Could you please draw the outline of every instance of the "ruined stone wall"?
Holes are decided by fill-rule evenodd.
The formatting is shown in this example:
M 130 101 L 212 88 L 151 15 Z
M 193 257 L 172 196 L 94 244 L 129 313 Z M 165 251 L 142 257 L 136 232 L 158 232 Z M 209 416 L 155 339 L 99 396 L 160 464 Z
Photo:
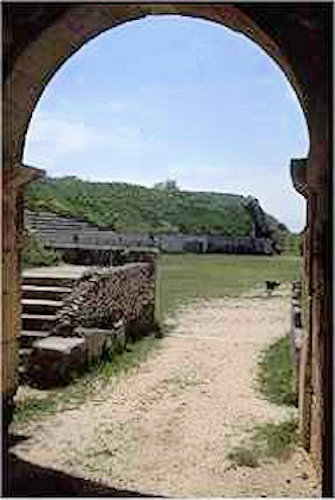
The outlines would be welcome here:
M 272 243 L 271 239 L 267 238 L 237 237 L 233 238 L 216 235 L 210 235 L 208 238 L 208 253 L 215 253 L 248 254 L 259 254 L 272 255 L 273 253 Z
M 101 251 L 114 246 L 123 246 L 127 248 L 146 247 L 155 247 L 166 253 L 181 253 L 185 252 L 198 253 L 216 252 L 220 253 L 245 254 L 264 254 L 269 255 L 273 254 L 273 242 L 271 238 L 261 237 L 230 237 L 218 234 L 192 233 L 159 233 L 155 234 L 140 232 L 118 232 L 101 230 L 98 226 L 85 226 L 74 219 L 57 216 L 53 219 L 51 214 L 43 213 L 39 215 L 26 210 L 26 225 L 36 231 L 41 238 L 45 241 L 46 245 L 67 252 L 64 260 L 74 263 L 88 264 L 92 263 L 85 260 L 85 256 L 80 257 L 80 249 L 84 252 L 90 249 L 94 252 L 94 247 L 101 247 Z M 93 259 L 98 262 L 99 258 Z M 68 245 L 69 249 L 64 250 Z
M 110 268 L 85 274 L 75 285 L 72 293 L 68 296 L 64 305 L 59 311 L 55 327 L 55 334 L 66 336 L 76 335 L 75 328 L 79 326 L 86 327 L 111 328 L 117 323 L 121 321 L 126 325 L 132 324 L 153 326 L 155 317 L 155 263 L 141 262 Z

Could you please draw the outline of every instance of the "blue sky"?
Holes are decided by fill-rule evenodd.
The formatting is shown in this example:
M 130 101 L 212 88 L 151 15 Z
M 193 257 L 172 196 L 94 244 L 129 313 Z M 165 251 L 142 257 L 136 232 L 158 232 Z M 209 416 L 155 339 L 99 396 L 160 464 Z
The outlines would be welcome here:
M 301 231 L 305 222 L 305 201 L 292 187 L 289 171 L 290 158 L 307 157 L 309 145 L 307 126 L 297 98 L 281 69 L 261 48 L 244 36 L 212 22 L 176 16 L 149 16 L 107 31 L 86 44 L 63 64 L 47 86 L 35 110 L 29 126 L 23 160 L 25 164 L 45 169 L 49 176 L 75 175 L 85 180 L 129 182 L 149 186 L 167 179 L 176 179 L 180 189 L 222 192 L 256 196 L 265 210 L 277 217 L 293 231 Z

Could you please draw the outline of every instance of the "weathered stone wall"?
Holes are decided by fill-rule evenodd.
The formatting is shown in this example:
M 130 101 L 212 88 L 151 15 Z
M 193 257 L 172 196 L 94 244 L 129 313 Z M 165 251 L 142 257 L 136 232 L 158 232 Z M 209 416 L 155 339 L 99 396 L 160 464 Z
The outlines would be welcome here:
M 273 255 L 272 240 L 268 238 L 263 238 L 241 237 L 232 238 L 215 235 L 216 236 L 208 236 L 208 252 L 211 253 L 211 252 L 239 254 L 258 254 Z
M 274 223 L 270 222 L 265 213 L 262 209 L 257 199 L 249 196 L 244 203 L 244 208 L 248 211 L 252 218 L 254 226 L 253 230 L 256 238 L 263 238 L 269 240 L 271 243 L 273 253 L 281 253 L 283 250 L 283 245 L 281 241 L 280 233 L 278 229 Z
M 37 169 L 24 167 L 19 164 L 13 164 L 7 156 L 3 170 L 3 186 L 2 209 L 3 216 L 2 231 L 3 240 L 2 255 L 2 278 L 3 282 L 2 297 L 2 316 L 1 349 L 2 359 L 1 374 L 2 380 L 1 391 L 3 414 L 3 420 L 5 427 L 11 421 L 13 408 L 13 398 L 18 386 L 18 347 L 17 340 L 20 334 L 21 327 L 20 254 L 24 245 L 24 225 L 23 221 L 24 193 L 25 185 L 33 179 L 39 177 L 42 172 Z
M 72 293 L 67 296 L 65 304 L 58 313 L 54 331 L 55 334 L 66 336 L 77 335 L 76 327 L 112 328 L 117 323 L 122 320 L 125 325 L 139 324 L 154 325 L 155 316 L 155 263 L 141 262 L 114 267 L 86 274 L 75 285 Z
M 309 211 L 313 214 L 310 218 L 309 233 L 309 247 L 310 251 L 308 280 L 309 322 L 309 356 L 307 360 L 307 368 L 310 376 L 306 390 L 310 394 L 309 448 L 314 462 L 321 478 L 331 474 L 330 463 L 322 460 L 322 454 L 326 453 L 330 458 L 332 441 L 330 431 L 332 419 L 332 379 L 331 375 L 332 357 L 332 341 L 333 333 L 331 315 L 332 308 L 331 303 L 331 245 L 330 240 L 332 232 L 330 226 L 329 207 L 330 201 L 325 192 L 320 191 L 309 194 Z
M 128 248 L 145 247 L 153 247 L 168 253 L 180 253 L 184 252 L 201 253 L 210 253 L 263 254 L 270 255 L 274 252 L 272 238 L 260 237 L 229 237 L 224 235 L 191 233 L 157 233 L 159 234 L 128 232 L 117 233 L 113 231 L 100 230 L 98 226 L 88 226 L 77 220 L 58 216 L 53 220 L 51 214 L 43 213 L 39 216 L 27 210 L 25 218 L 27 226 L 36 231 L 41 238 L 45 241 L 46 245 L 65 252 L 64 258 L 66 262 L 85 264 L 98 263 L 100 259 L 108 263 L 110 260 L 108 256 L 108 248 L 119 246 Z M 94 255 L 94 252 L 101 252 L 101 255 Z M 106 258 L 103 257 L 102 252 L 106 252 Z
M 12 398 L 16 391 L 18 384 L 18 379 L 17 368 L 18 364 L 17 339 L 20 329 L 20 297 L 19 274 L 19 262 L 17 250 L 17 232 L 19 228 L 16 225 L 16 193 L 10 181 L 4 185 L 6 190 L 3 197 L 3 209 L 6 215 L 4 219 L 3 230 L 2 276 L 3 280 L 2 313 L 2 332 L 1 339 L 2 361 L 2 397 L 3 419 L 5 426 L 11 419 L 13 407 L 12 402 Z

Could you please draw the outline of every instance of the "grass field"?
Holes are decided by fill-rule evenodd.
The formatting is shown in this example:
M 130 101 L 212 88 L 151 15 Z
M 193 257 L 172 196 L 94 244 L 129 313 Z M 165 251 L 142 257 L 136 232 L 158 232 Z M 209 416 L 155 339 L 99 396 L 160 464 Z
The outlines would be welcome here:
M 188 303 L 197 298 L 211 298 L 229 296 L 237 296 L 244 292 L 257 287 L 264 287 L 265 280 L 275 280 L 284 283 L 298 279 L 301 267 L 301 258 L 293 255 L 273 256 L 217 255 L 201 255 L 191 254 L 171 255 L 163 254 L 159 256 L 157 298 L 157 312 L 160 319 L 173 312 L 178 306 Z

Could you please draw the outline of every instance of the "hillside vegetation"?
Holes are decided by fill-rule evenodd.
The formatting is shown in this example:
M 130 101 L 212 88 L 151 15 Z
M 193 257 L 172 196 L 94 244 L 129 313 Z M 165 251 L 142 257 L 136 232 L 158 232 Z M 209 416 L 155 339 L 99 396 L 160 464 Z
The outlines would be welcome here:
M 181 191 L 172 183 L 160 184 L 155 188 L 149 188 L 123 183 L 94 183 L 83 181 L 74 177 L 55 178 L 47 178 L 31 184 L 28 191 L 28 208 L 34 211 L 51 211 L 61 215 L 66 215 L 80 217 L 91 223 L 102 226 L 109 226 L 118 231 L 182 232 L 186 233 L 195 232 L 220 233 L 229 236 L 250 236 L 252 231 L 252 222 L 251 217 L 242 205 L 244 197 L 238 195 L 203 192 L 195 192 Z M 271 221 L 279 224 L 273 217 L 267 216 Z M 287 230 L 284 226 L 280 225 L 282 230 Z
M 23 269 L 31 267 L 50 266 L 61 264 L 62 262 L 61 254 L 52 249 L 48 249 L 44 247 L 43 241 L 35 234 L 27 232 L 25 236 L 25 245 L 22 254 L 21 265 Z

